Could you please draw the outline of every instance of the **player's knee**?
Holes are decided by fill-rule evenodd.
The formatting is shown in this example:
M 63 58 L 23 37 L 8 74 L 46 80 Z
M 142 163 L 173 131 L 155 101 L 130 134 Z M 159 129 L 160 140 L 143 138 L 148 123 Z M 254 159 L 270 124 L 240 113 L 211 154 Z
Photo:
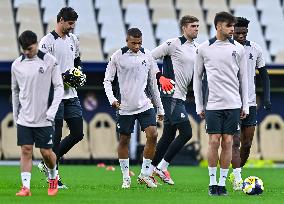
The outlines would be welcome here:
M 40 151 L 43 157 L 44 158 L 48 160 L 49 160 L 49 159 L 51 156 L 51 151 L 52 153 L 51 149 L 40 149 Z
M 242 147 L 246 149 L 250 149 L 252 145 L 252 141 L 247 141 L 243 143 L 242 142 Z
M 233 142 L 232 148 L 235 149 L 239 149 L 240 147 L 240 139 L 239 138 L 235 138 L 234 137 Z
M 152 129 L 147 132 L 149 134 L 146 134 L 147 140 L 154 142 L 158 141 L 157 140 L 158 134 L 157 130 L 153 128 L 154 129 Z
M 126 147 L 128 147 L 130 139 L 130 136 L 122 135 L 120 135 L 119 140 L 119 146 L 122 147 L 128 146 Z
M 209 145 L 216 148 L 219 148 L 220 144 L 220 139 L 219 138 L 211 137 L 211 139 L 209 141 Z
M 22 154 L 25 156 L 32 156 L 33 146 L 29 145 L 23 145 L 21 149 Z

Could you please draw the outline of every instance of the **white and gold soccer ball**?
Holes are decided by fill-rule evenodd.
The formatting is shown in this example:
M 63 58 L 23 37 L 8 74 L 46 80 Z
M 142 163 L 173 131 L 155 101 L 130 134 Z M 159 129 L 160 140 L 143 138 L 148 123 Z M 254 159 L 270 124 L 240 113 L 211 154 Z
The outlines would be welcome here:
M 263 193 L 264 189 L 263 181 L 259 178 L 255 176 L 249 176 L 249 177 L 245 179 L 243 183 L 243 187 L 242 189 L 245 194 L 250 195 L 259 195 Z

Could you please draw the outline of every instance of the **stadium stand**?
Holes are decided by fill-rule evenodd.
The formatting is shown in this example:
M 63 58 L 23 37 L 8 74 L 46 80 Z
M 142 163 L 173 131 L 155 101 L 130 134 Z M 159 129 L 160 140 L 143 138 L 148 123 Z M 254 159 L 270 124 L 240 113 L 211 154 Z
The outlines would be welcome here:
M 90 148 L 91 154 L 94 159 L 113 159 L 117 158 L 117 147 L 116 128 L 116 124 L 110 115 L 105 113 L 97 113 L 94 117 L 90 122 L 89 124 Z
M 280 115 L 273 114 L 268 116 L 261 122 L 260 127 L 260 146 L 263 159 L 269 159 L 279 161 L 283 161 L 284 149 L 284 136 L 283 138 L 284 132 L 284 123 Z
M 17 146 L 17 138 L 16 131 L 17 133 L 16 125 L 13 120 L 13 115 L 12 113 L 8 113 L 1 123 L 1 139 L 2 145 L 1 143 L 3 153 L 3 157 L 6 159 L 19 159 L 20 157 L 20 147 Z
M 264 52 L 265 58 L 267 63 L 275 62 L 280 63 L 284 62 L 283 58 L 279 57 L 284 49 L 282 45 L 284 43 L 283 38 L 279 38 L 284 27 L 283 2 L 280 0 L 215 0 L 194 0 L 190 1 L 184 0 L 97 0 L 86 0 L 82 1 L 72 0 L 58 0 L 54 1 L 46 0 L 2 0 L 0 6 L 0 24 L 1 28 L 0 39 L 0 60 L 5 61 L 14 59 L 19 53 L 16 37 L 21 32 L 26 29 L 31 29 L 37 33 L 40 37 L 54 29 L 56 19 L 56 15 L 61 8 L 66 5 L 74 7 L 79 14 L 79 18 L 74 32 L 80 39 L 82 34 L 84 41 L 90 40 L 90 44 L 86 43 L 82 43 L 81 49 L 83 60 L 90 61 L 104 61 L 117 49 L 125 45 L 125 32 L 128 27 L 139 27 L 143 33 L 143 46 L 150 50 L 167 39 L 180 34 L 180 31 L 177 25 L 180 17 L 187 14 L 193 15 L 199 18 L 200 22 L 199 36 L 196 41 L 200 43 L 206 40 L 214 34 L 215 30 L 213 23 L 213 19 L 216 12 L 223 11 L 231 11 L 234 15 L 248 18 L 251 22 L 249 28 L 248 38 L 261 46 Z

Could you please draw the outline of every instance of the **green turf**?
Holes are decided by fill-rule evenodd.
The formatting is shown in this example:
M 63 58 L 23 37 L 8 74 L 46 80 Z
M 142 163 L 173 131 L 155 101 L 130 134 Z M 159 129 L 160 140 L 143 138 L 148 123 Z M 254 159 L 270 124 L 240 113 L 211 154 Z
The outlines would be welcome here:
M 269 204 L 274 203 L 284 203 L 284 173 L 283 169 L 275 169 L 271 168 L 263 169 L 245 169 L 243 173 L 243 178 L 252 175 L 260 177 L 264 181 L 265 190 L 263 194 L 259 196 L 248 196 L 241 192 L 233 192 L 231 186 L 227 181 L 227 187 L 229 191 L 229 196 L 223 197 L 210 197 L 207 195 L 208 181 L 209 180 L 207 168 L 195 167 L 171 167 L 170 171 L 175 182 L 175 186 L 169 186 L 165 184 L 161 185 L 156 189 L 148 189 L 144 186 L 137 184 L 136 180 L 139 170 L 137 166 L 131 169 L 137 174 L 132 179 L 132 184 L 131 189 L 121 189 L 121 174 L 118 166 L 115 171 L 107 171 L 103 168 L 98 168 L 94 166 L 66 166 L 61 166 L 61 174 L 65 183 L 70 187 L 66 190 L 60 190 L 56 197 L 51 197 L 47 196 L 47 186 L 43 178 L 43 175 L 34 168 L 32 175 L 31 187 L 32 197 L 16 197 L 15 194 L 20 188 L 20 171 L 18 166 L 0 166 L 0 204 L 7 204 L 17 203 L 26 204 L 42 204 L 46 203 L 73 204 L 85 204 L 89 203 L 96 204 L 102 203 L 107 204 L 118 204 L 159 203 L 163 204 L 170 203 L 190 203 L 194 204 L 211 203 L 215 203 L 219 204 L 226 203 L 235 203 L 240 204 L 244 203 L 257 204 L 265 203 Z

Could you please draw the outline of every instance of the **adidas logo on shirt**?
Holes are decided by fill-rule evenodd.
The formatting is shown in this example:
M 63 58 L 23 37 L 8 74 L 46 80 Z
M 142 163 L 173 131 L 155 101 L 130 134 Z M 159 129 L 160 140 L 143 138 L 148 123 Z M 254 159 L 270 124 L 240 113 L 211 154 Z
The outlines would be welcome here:
M 185 118 L 185 114 L 183 113 L 181 113 L 181 118 Z
M 51 138 L 47 144 L 53 144 L 53 142 Z

